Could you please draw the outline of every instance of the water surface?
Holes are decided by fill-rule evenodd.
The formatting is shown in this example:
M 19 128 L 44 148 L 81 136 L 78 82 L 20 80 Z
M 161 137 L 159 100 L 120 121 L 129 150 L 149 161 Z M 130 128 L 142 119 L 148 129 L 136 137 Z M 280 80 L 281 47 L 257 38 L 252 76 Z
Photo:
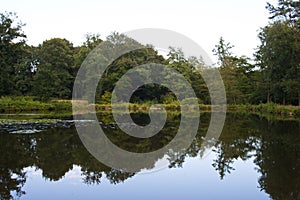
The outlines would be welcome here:
M 149 164 L 148 169 L 144 169 L 137 173 L 129 173 L 113 169 L 101 163 L 91 156 L 82 144 L 77 134 L 71 117 L 60 117 L 56 120 L 47 116 L 27 116 L 20 121 L 21 116 L 1 116 L 0 130 L 0 199 L 18 198 L 23 199 L 198 199 L 300 199 L 300 120 L 282 120 L 270 119 L 256 115 L 232 113 L 227 114 L 225 126 L 221 136 L 214 145 L 203 150 L 201 146 L 210 120 L 210 113 L 203 113 L 201 117 L 200 127 L 196 138 L 183 155 L 179 156 L 174 152 L 157 158 L 157 162 Z M 152 151 L 164 145 L 173 138 L 180 121 L 179 113 L 170 115 L 164 128 L 158 135 L 149 139 L 137 140 L 121 132 L 108 113 L 103 113 L 98 116 L 101 125 L 109 139 L 119 146 L 129 151 L 138 152 Z M 144 125 L 150 122 L 148 115 L 140 113 L 131 115 L 137 124 Z

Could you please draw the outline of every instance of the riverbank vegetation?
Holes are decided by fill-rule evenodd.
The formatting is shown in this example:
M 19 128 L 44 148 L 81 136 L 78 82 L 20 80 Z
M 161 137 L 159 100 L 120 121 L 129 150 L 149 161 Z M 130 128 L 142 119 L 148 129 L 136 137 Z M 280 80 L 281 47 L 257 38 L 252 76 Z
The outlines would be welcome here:
M 56 101 L 48 102 L 44 102 L 37 100 L 33 97 L 28 96 L 26 97 L 8 96 L 10 97 L 1 97 L 0 100 L 0 111 L 1 113 L 20 112 L 44 112 L 49 111 L 47 112 L 54 111 L 71 111 L 73 105 L 69 102 L 54 102 Z
M 71 100 L 67 100 L 63 101 L 59 100 L 54 100 L 47 102 L 43 102 L 39 100 L 34 99 L 34 97 L 0 97 L 0 113 L 6 114 L 11 113 L 37 113 L 50 114 L 54 116 L 61 115 L 70 116 L 72 112 L 72 104 Z M 227 106 L 227 112 L 240 112 L 260 114 L 269 114 L 284 117 L 300 117 L 300 106 L 283 105 L 272 103 L 267 104 L 251 105 L 250 104 L 230 105 Z M 130 112 L 149 112 L 154 103 L 152 102 L 145 102 L 143 103 L 137 103 L 121 104 L 117 105 L 117 110 L 124 111 L 128 108 Z M 196 110 L 194 107 L 190 107 L 187 105 L 185 105 L 181 108 L 177 101 L 172 103 L 164 103 L 160 105 L 164 108 L 160 108 L 170 112 L 180 112 L 181 109 L 183 109 L 193 112 Z M 96 112 L 110 112 L 112 109 L 111 104 L 95 104 L 89 106 L 94 107 Z M 199 108 L 200 112 L 209 112 L 213 109 L 211 105 L 199 104 Z M 89 110 L 84 110 L 84 112 L 89 112 Z
M 219 70 L 224 83 L 229 111 L 240 110 L 285 115 L 299 115 L 300 95 L 300 2 L 288 0 L 279 0 L 276 6 L 270 4 L 266 6 L 270 14 L 270 20 L 268 25 L 261 28 L 258 37 L 261 43 L 255 50 L 253 60 L 246 56 L 238 56 L 233 53 L 234 46 L 221 37 L 213 51 L 218 60 L 217 68 L 210 68 L 203 63 L 202 58 L 191 57 L 187 58 L 180 48 L 170 47 L 167 57 L 160 55 L 158 51 L 149 46 L 124 54 L 109 65 L 101 78 L 96 93 L 96 98 L 90 102 L 96 102 L 96 110 L 110 110 L 109 104 L 112 92 L 118 80 L 129 70 L 140 65 L 151 63 L 166 65 L 182 74 L 192 87 L 198 99 L 200 110 L 210 110 L 210 97 L 208 89 L 200 73 L 211 70 Z M 47 40 L 36 46 L 26 44 L 26 35 L 22 29 L 24 25 L 17 20 L 16 13 L 0 13 L 0 112 L 22 112 L 71 110 L 72 106 L 71 102 L 73 86 L 77 73 L 86 56 L 97 46 L 105 41 L 113 47 L 119 47 L 125 43 L 132 44 L 138 43 L 122 34 L 114 32 L 105 39 L 101 38 L 99 34 L 86 34 L 86 41 L 79 46 L 75 46 L 65 38 L 54 38 Z M 146 110 L 153 104 L 159 103 L 165 105 L 167 110 L 174 110 L 179 109 L 179 105 L 174 94 L 168 88 L 155 84 L 150 84 L 137 88 L 130 100 L 130 110 Z M 85 74 L 87 79 L 92 79 L 95 74 Z M 82 83 L 83 91 L 86 83 Z M 62 98 L 66 101 L 56 101 Z M 130 85 L 132 80 L 125 83 Z

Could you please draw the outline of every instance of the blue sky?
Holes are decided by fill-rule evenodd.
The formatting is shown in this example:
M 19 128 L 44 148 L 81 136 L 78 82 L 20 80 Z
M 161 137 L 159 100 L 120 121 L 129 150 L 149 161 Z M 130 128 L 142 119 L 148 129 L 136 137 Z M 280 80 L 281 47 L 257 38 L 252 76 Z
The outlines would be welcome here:
M 231 42 L 235 47 L 233 50 L 236 55 L 243 55 L 252 56 L 254 49 L 259 43 L 257 37 L 258 29 L 268 23 L 268 13 L 265 8 L 266 0 L 225 0 L 216 0 L 212 1 L 202 0 L 169 1 L 155 0 L 148 1 L 128 0 L 108 0 L 104 1 L 98 0 L 73 1 L 65 0 L 53 0 L 49 1 L 33 0 L 12 0 L 8 1 L 0 0 L 1 5 L 0 12 L 9 11 L 14 11 L 25 24 L 24 30 L 28 38 L 28 44 L 37 45 L 43 41 L 55 37 L 60 37 L 68 39 L 76 45 L 80 45 L 84 40 L 85 33 L 99 33 L 104 38 L 113 31 L 124 32 L 140 28 L 160 28 L 169 29 L 183 34 L 195 41 L 212 57 L 212 49 L 222 35 L 226 41 Z M 277 0 L 269 0 L 269 3 L 276 4 Z

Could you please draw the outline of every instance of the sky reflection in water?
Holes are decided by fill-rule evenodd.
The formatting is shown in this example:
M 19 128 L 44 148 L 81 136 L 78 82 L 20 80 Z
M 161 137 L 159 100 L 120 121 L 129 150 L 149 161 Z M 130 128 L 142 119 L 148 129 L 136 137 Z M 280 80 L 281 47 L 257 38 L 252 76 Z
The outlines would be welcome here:
M 42 131 L 32 134 L 10 134 L 6 123 L 1 123 L 0 144 L 0 194 L 3 199 L 9 198 L 9 194 L 22 199 L 157 199 L 294 199 L 300 198 L 300 124 L 298 120 L 276 120 L 255 115 L 235 114 L 228 114 L 223 132 L 217 143 L 213 148 L 213 152 L 204 158 L 200 158 L 202 139 L 209 122 L 209 113 L 201 115 L 200 129 L 196 139 L 183 157 L 170 156 L 168 166 L 155 172 L 144 171 L 134 174 L 114 170 L 100 163 L 87 152 L 75 131 L 74 127 L 70 121 L 60 122 L 60 126 L 54 125 L 49 122 L 36 123 L 34 128 Z M 116 129 L 108 116 L 102 115 L 98 118 L 106 128 L 107 134 L 112 140 L 131 141 L 127 136 L 116 138 Z M 164 128 L 163 136 L 157 139 L 163 141 L 171 135 L 174 128 L 179 121 L 180 117 L 173 114 Z M 139 114 L 135 119 L 142 119 L 147 115 Z M 140 141 L 139 145 L 146 145 L 150 141 Z M 18 127 L 20 129 L 24 128 L 24 124 Z

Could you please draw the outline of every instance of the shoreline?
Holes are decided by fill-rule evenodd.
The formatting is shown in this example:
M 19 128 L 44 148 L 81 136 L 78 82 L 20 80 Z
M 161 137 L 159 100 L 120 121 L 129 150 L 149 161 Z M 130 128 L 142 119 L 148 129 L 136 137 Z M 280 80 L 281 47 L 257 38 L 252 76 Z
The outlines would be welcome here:
M 31 97 L 16 98 L 12 97 L 2 97 L 0 100 L 0 114 L 5 114 L 32 113 L 36 113 L 63 112 L 72 112 L 72 100 L 53 100 L 48 102 L 44 102 L 35 100 Z M 269 104 L 249 105 L 251 104 L 241 105 L 227 105 L 227 112 L 242 112 L 262 114 L 267 114 L 276 116 L 289 117 L 295 117 L 300 116 L 300 106 L 285 105 L 281 105 L 273 103 L 267 103 Z M 180 105 L 175 102 L 174 103 L 162 104 L 163 108 L 155 108 L 151 107 L 153 104 L 149 102 L 145 103 L 137 103 L 123 104 L 117 105 L 116 109 L 123 111 L 129 106 L 129 110 L 133 112 L 148 112 L 150 108 L 150 110 L 161 110 L 172 111 L 177 112 L 181 110 Z M 108 112 L 112 109 L 110 104 L 92 104 L 87 106 L 90 107 L 92 111 L 95 106 L 95 112 Z M 212 109 L 212 105 L 199 104 L 199 111 L 203 111 L 210 112 Z M 197 109 L 191 106 L 185 105 L 182 108 L 192 112 Z M 87 102 L 81 101 L 78 105 L 82 104 L 86 109 Z M 216 111 L 219 107 L 215 107 Z

